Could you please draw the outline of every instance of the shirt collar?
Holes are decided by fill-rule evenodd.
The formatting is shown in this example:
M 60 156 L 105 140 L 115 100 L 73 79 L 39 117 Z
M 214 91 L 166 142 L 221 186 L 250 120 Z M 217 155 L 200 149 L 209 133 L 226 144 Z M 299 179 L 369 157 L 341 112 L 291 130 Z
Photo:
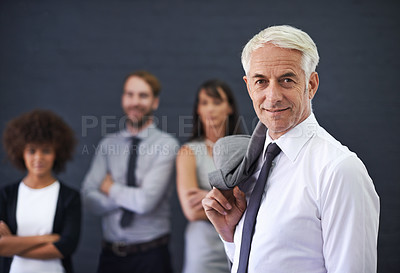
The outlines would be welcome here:
M 319 125 L 313 113 L 311 113 L 309 117 L 305 120 L 289 131 L 277 139 L 276 140 L 272 140 L 267 131 L 266 135 L 266 139 L 265 143 L 264 152 L 269 143 L 276 142 L 281 149 L 284 154 L 293 162 L 295 161 L 302 148 L 310 138 L 312 138 L 316 133 L 317 129 Z
M 124 129 L 120 131 L 121 136 L 123 137 L 130 138 L 133 136 L 140 138 L 138 139 L 143 139 L 148 137 L 151 133 L 153 130 L 157 128 L 155 124 L 152 121 L 152 123 L 138 133 L 139 134 L 134 135 L 125 127 Z

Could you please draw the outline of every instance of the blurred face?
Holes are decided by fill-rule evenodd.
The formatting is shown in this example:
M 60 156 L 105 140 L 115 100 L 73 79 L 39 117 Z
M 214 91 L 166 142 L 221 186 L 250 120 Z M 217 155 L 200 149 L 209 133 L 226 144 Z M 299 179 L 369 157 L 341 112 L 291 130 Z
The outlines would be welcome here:
M 29 175 L 34 175 L 40 177 L 51 175 L 54 162 L 56 157 L 55 150 L 53 145 L 47 144 L 27 144 L 24 150 L 23 155 L 25 165 L 28 171 Z
M 199 102 L 197 108 L 197 112 L 202 123 L 206 131 L 212 128 L 215 128 L 219 130 L 225 130 L 226 123 L 228 116 L 232 113 L 232 109 L 228 102 L 226 94 L 221 90 L 223 89 L 218 89 L 219 95 L 220 93 L 221 98 L 215 98 L 208 95 L 204 89 L 199 92 Z M 222 131 L 220 132 L 226 132 Z
M 153 113 L 158 107 L 159 102 L 159 98 L 154 96 L 151 88 L 149 84 L 139 77 L 135 76 L 131 76 L 125 83 L 122 98 L 122 107 L 131 125 L 136 128 L 140 128 L 149 123 L 152 119 Z
M 306 119 L 311 113 L 311 100 L 314 96 L 319 84 L 318 74 L 314 72 L 306 82 L 304 71 L 301 66 L 302 56 L 300 52 L 295 50 L 283 49 L 267 43 L 266 45 L 254 51 L 251 56 L 249 73 L 244 77 L 244 79 L 256 113 L 261 122 L 268 128 L 271 138 L 276 139 L 287 132 Z

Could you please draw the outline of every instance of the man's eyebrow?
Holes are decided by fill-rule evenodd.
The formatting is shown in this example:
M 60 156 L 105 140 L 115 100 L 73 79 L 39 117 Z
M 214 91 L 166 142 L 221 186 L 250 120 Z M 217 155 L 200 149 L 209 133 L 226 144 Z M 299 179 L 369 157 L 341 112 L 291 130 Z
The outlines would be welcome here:
M 255 74 L 251 77 L 254 78 L 265 78 L 265 76 L 261 74 Z
M 286 73 L 280 76 L 279 78 L 292 77 L 297 77 L 297 75 L 296 74 L 292 72 L 287 72 L 289 73 Z
M 279 78 L 292 77 L 296 77 L 298 76 L 294 73 L 292 72 L 288 72 L 280 76 L 279 77 Z M 251 77 L 254 78 L 264 78 L 266 77 L 262 74 L 255 74 Z

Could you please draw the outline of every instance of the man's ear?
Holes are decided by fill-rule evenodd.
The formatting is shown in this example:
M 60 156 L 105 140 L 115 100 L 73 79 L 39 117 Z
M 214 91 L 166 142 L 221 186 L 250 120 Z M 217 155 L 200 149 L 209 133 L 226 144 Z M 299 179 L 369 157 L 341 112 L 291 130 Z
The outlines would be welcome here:
M 319 84 L 319 77 L 317 72 L 313 72 L 310 77 L 309 79 L 308 86 L 308 90 L 309 98 L 311 101 L 315 95 L 317 91 Z
M 159 106 L 159 97 L 155 97 L 153 103 L 152 107 L 153 111 L 157 110 Z
M 249 95 L 252 99 L 252 93 L 250 89 L 248 80 L 246 75 L 242 77 L 244 78 L 243 79 L 246 84 L 247 90 L 249 94 Z

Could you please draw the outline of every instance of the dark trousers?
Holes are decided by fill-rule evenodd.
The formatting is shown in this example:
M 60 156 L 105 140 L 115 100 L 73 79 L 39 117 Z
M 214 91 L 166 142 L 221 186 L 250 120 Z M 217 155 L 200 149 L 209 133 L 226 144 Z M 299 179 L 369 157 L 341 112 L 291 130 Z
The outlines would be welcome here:
M 105 249 L 103 247 L 100 257 L 98 269 L 97 273 L 167 273 L 173 273 L 172 269 L 168 247 L 169 246 L 165 245 L 150 250 L 145 252 L 136 253 L 123 257 L 115 255 L 111 250 Z

